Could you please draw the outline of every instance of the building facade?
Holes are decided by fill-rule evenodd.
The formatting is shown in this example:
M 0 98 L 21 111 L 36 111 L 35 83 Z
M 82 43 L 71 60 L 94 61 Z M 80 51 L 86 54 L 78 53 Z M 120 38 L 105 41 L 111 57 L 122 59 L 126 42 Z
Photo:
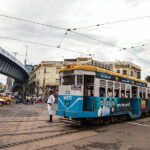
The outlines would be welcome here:
M 90 61 L 94 60 L 90 57 L 77 57 L 79 58 L 71 59 L 64 59 L 64 65 L 74 64 L 78 64 L 82 62 Z
M 61 61 L 42 61 L 38 66 L 34 67 L 34 69 L 30 75 L 29 84 L 29 90 L 31 95 L 37 95 L 35 96 L 44 95 L 46 92 L 46 88 L 48 88 L 52 90 L 57 92 L 58 91 L 59 81 L 60 83 L 59 74 L 59 69 L 63 66 L 63 62 Z
M 113 63 L 109 62 L 109 64 L 112 64 L 113 71 L 117 73 L 121 73 L 119 74 L 130 76 L 136 78 L 141 79 L 141 67 L 137 65 L 130 62 L 111 62 Z
M 124 75 L 130 76 L 136 78 L 141 79 L 141 67 L 137 65 L 130 62 L 126 62 L 122 61 L 124 62 L 119 61 L 115 62 L 103 62 L 94 60 L 91 58 L 78 58 L 74 59 L 64 59 L 64 64 L 74 64 L 87 65 L 91 65 L 100 67 L 105 69 L 110 70 L 116 73 L 118 73 Z
M 13 79 L 9 77 L 7 77 L 7 83 L 6 81 L 7 88 L 5 89 L 9 92 L 12 90 L 14 79 Z

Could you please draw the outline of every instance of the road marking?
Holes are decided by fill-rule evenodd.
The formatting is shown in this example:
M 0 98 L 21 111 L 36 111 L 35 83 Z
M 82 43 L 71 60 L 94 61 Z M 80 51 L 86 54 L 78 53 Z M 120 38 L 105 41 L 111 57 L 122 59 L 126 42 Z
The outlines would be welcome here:
M 146 125 L 133 122 L 126 122 L 130 124 L 142 126 L 146 127 L 150 127 L 150 125 Z

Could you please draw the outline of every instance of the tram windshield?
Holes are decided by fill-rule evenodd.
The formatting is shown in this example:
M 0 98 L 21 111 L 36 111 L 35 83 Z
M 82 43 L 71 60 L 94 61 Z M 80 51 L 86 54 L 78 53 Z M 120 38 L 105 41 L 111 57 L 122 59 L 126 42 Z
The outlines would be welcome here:
M 72 75 L 68 76 L 63 76 L 62 85 L 74 85 L 75 83 L 75 75 Z

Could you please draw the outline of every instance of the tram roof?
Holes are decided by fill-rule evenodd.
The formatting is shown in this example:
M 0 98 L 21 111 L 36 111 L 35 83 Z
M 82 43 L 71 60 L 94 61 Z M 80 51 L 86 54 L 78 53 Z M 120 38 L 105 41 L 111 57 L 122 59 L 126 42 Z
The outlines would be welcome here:
M 97 72 L 105 73 L 111 75 L 124 78 L 139 82 L 144 83 L 148 83 L 146 81 L 142 80 L 132 77 L 124 75 L 122 75 L 118 73 L 113 72 L 109 70 L 104 69 L 99 67 L 94 66 L 80 65 L 66 65 L 66 66 L 61 68 L 59 71 L 62 72 L 66 71 L 79 70 L 83 70 Z

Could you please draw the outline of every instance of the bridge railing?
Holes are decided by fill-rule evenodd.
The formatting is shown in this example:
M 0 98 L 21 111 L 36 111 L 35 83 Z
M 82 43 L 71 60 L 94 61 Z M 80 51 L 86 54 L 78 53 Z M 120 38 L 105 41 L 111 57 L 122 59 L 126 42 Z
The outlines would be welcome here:
M 28 72 L 25 68 L 24 65 L 11 54 L 2 48 L 0 46 L 0 53 L 14 62 L 24 69 L 27 73 Z

